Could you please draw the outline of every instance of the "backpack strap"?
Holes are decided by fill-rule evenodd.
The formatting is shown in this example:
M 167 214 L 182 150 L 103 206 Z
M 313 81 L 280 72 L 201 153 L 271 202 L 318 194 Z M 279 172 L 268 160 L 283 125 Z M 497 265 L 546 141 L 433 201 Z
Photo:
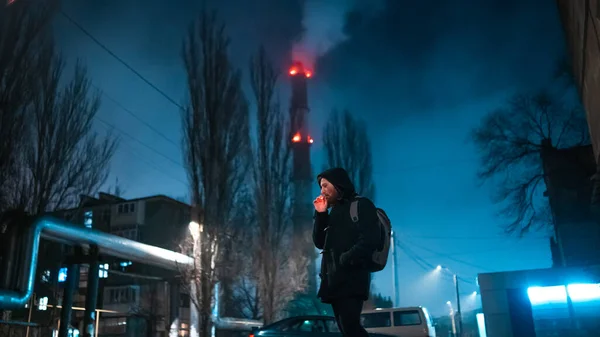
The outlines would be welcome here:
M 360 198 L 360 196 L 357 196 L 355 200 L 353 200 L 350 206 L 350 215 L 353 222 L 356 223 L 359 221 L 358 212 L 358 198 Z

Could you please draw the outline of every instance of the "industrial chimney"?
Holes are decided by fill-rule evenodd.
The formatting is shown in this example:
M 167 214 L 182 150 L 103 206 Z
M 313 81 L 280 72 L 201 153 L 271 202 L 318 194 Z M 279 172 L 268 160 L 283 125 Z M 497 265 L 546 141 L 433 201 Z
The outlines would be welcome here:
M 293 220 L 295 248 L 303 252 L 309 262 L 308 267 L 308 292 L 316 293 L 316 270 L 315 263 L 316 255 L 312 240 L 312 216 L 313 212 L 312 201 L 312 188 L 315 182 L 312 173 L 310 150 L 313 140 L 308 129 L 308 104 L 307 85 L 308 79 L 312 77 L 312 73 L 299 62 L 294 62 L 289 71 L 292 88 L 290 107 L 290 117 L 292 136 L 291 141 L 293 156 L 293 171 L 294 193 Z

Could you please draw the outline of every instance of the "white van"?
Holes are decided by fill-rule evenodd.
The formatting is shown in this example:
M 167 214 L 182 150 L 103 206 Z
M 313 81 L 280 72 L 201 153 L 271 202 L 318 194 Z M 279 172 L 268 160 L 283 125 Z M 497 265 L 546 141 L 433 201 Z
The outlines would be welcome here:
M 404 337 L 436 337 L 436 334 L 431 317 L 425 307 L 407 307 L 405 308 L 395 308 L 377 309 L 365 311 L 361 314 L 361 321 L 365 329 L 369 332 Z

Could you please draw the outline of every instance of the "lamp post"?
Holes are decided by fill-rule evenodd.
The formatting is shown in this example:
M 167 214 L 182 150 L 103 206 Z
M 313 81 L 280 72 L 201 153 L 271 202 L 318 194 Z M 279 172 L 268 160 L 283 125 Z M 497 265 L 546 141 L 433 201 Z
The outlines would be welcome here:
M 459 288 L 458 278 L 457 274 L 452 272 L 449 268 L 438 265 L 436 268 L 437 271 L 441 271 L 444 270 L 448 272 L 453 276 L 453 280 L 455 288 L 457 305 L 457 311 L 455 317 L 456 322 L 457 320 L 457 325 L 458 329 L 457 332 L 457 336 L 462 336 L 463 326 L 462 321 L 461 306 Z
M 392 259 L 392 270 L 393 282 L 392 286 L 393 286 L 394 304 L 395 308 L 400 306 L 399 301 L 400 303 L 399 294 L 399 283 L 397 265 L 397 258 L 396 253 L 397 255 L 395 244 L 395 233 L 392 229 L 391 236 L 391 246 L 390 244 Z
M 454 312 L 451 301 L 447 301 L 446 304 L 448 305 L 449 309 L 450 316 L 451 320 L 452 336 L 456 336 L 457 331 L 456 330 L 456 325 Z
M 190 295 L 191 299 L 190 304 L 190 336 L 197 336 L 198 334 L 199 323 L 198 298 L 198 292 L 196 284 L 196 273 L 200 265 L 200 272 L 202 272 L 201 268 L 200 253 L 199 249 L 201 244 L 200 240 L 201 238 L 202 226 L 193 221 L 189 223 L 188 228 L 192 237 L 193 241 L 192 255 L 194 260 L 193 275 L 190 282 Z

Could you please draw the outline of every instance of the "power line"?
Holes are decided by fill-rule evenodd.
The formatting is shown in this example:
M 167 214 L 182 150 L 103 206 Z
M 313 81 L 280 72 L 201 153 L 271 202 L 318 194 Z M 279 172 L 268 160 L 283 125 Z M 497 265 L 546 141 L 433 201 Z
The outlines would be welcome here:
M 431 271 L 435 270 L 437 266 L 433 265 L 422 258 L 416 253 L 406 245 L 399 242 L 397 244 L 410 259 L 416 262 L 419 261 L 418 264 L 427 271 Z M 468 279 L 462 277 L 457 274 L 457 279 L 465 283 L 472 284 L 476 283 Z M 450 276 L 450 275 L 443 274 L 443 275 Z
M 97 116 L 95 118 L 102 123 L 111 128 L 118 131 L 120 133 L 137 142 L 148 149 L 157 154 L 176 165 L 182 168 L 184 168 L 183 164 L 179 162 L 178 162 L 162 153 L 138 139 L 130 134 L 108 122 Z
M 126 150 L 132 155 L 138 158 L 142 162 L 151 168 L 160 173 L 161 173 L 167 177 L 172 179 L 182 184 L 187 187 L 188 183 L 172 175 L 167 171 L 162 169 L 153 163 L 149 161 L 144 157 L 140 155 L 135 151 L 133 149 L 120 147 L 120 149 Z M 98 118 L 98 120 L 102 122 L 107 129 L 108 130 L 112 130 L 113 126 L 109 123 L 106 122 Z M 134 137 L 127 134 L 127 135 L 143 145 L 147 146 L 142 142 Z
M 453 257 L 448 254 L 435 251 L 423 246 L 421 246 L 417 244 L 412 243 L 412 245 L 423 250 L 428 252 L 432 254 L 446 259 L 466 265 L 485 271 L 490 271 L 487 268 L 459 259 Z
M 463 255 L 481 254 L 484 253 L 495 252 L 513 250 L 516 248 L 514 247 L 501 247 L 499 248 L 494 248 L 483 250 L 479 250 L 464 252 L 452 253 L 448 253 L 444 255 L 447 257 L 451 257 Z M 537 250 L 537 247 L 526 247 L 529 248 L 536 248 Z
M 184 108 L 174 100 L 135 69 L 121 58 L 105 45 L 101 42 L 82 26 L 65 12 L 62 10 L 59 12 L 69 21 L 89 38 L 110 55 L 116 60 L 128 69 L 140 79 L 152 88 L 166 99 L 176 107 L 183 111 Z
M 169 173 L 167 171 L 160 168 L 156 165 L 149 161 L 145 158 L 141 156 L 134 151 L 129 149 L 125 149 L 130 153 L 135 156 L 141 161 L 156 171 L 163 174 L 167 177 L 171 179 L 180 183 L 186 187 L 188 186 L 188 183 L 176 177 L 175 177 Z
M 431 271 L 433 268 L 428 262 L 421 258 L 399 242 L 398 243 L 397 241 L 396 246 L 402 250 L 408 258 L 414 262 L 425 271 Z
M 170 138 L 147 122 L 142 118 L 138 115 L 126 107 L 121 103 L 114 98 L 109 95 L 103 90 L 95 85 L 91 84 L 96 88 L 107 98 L 111 101 L 118 107 L 133 117 L 137 120 L 145 125 L 154 132 L 168 142 L 179 148 L 178 144 Z
M 397 169 L 392 169 L 386 172 L 378 171 L 372 172 L 375 176 L 379 175 L 383 176 L 388 175 L 395 175 L 400 172 L 419 170 L 436 169 L 442 167 L 455 166 L 474 162 L 480 159 L 471 157 L 470 158 L 454 159 L 450 159 L 442 161 L 435 163 L 430 163 L 420 164 L 409 166 L 401 167 Z

